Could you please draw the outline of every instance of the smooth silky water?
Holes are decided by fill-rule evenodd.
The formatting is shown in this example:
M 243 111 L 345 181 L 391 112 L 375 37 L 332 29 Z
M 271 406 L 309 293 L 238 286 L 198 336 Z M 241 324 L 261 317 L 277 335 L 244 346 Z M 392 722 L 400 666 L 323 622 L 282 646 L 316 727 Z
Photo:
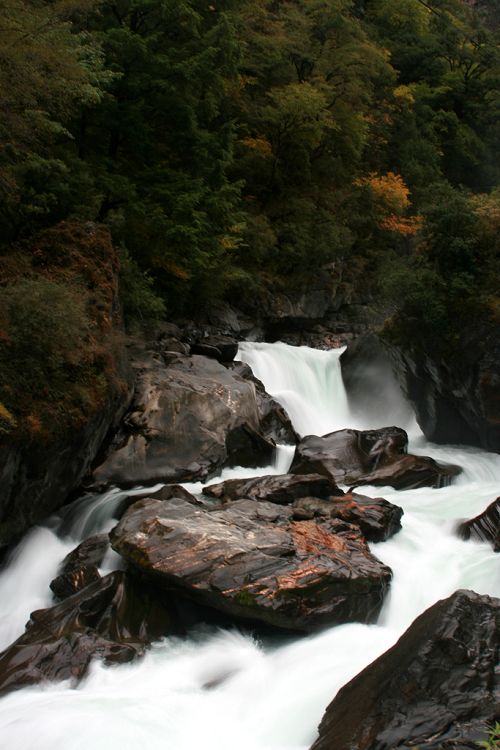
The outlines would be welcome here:
M 341 379 L 339 357 L 342 349 L 327 352 L 281 344 L 246 344 L 240 347 L 239 358 L 249 363 L 266 388 L 285 406 L 299 434 L 322 434 L 345 427 L 370 428 L 396 424 L 409 430 L 410 450 L 461 465 L 465 472 L 448 488 L 399 491 L 388 488 L 363 488 L 364 494 L 382 496 L 404 508 L 403 530 L 388 542 L 370 545 L 375 554 L 393 569 L 393 583 L 377 625 L 350 624 L 331 628 L 313 636 L 259 642 L 239 629 L 228 631 L 199 627 L 188 639 L 168 638 L 152 646 L 144 659 L 132 665 L 105 668 L 96 661 L 87 678 L 75 689 L 66 683 L 20 690 L 0 700 L 0 748 L 23 750 L 135 750 L 142 747 L 157 750 L 306 750 L 314 739 L 324 709 L 341 686 L 392 644 L 422 610 L 461 587 L 500 597 L 499 560 L 488 544 L 461 541 L 453 534 L 457 521 L 477 515 L 500 493 L 500 456 L 476 449 L 427 444 L 408 412 L 400 393 L 381 389 L 380 416 L 364 423 L 351 413 Z M 141 490 L 125 492 L 115 491 L 83 497 L 25 536 L 0 577 L 0 649 L 6 646 L 22 632 L 31 610 L 52 605 L 48 585 L 63 557 L 83 538 L 114 526 L 113 516 L 124 496 Z M 256 470 L 226 469 L 218 479 L 286 472 L 294 452 L 289 446 L 279 448 L 274 465 Z M 120 566 L 119 557 L 112 552 L 103 563 L 103 574 Z M 185 484 L 191 492 L 200 492 L 202 484 Z

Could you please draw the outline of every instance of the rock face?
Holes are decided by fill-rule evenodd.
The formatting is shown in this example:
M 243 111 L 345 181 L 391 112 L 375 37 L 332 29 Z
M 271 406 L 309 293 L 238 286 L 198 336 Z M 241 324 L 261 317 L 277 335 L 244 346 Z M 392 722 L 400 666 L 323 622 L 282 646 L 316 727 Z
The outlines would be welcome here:
M 32 684 L 68 679 L 77 680 L 84 676 L 93 657 L 103 659 L 107 664 L 128 662 L 142 655 L 146 644 L 168 634 L 179 633 L 175 606 L 169 603 L 165 594 L 159 603 L 158 597 L 152 596 L 146 585 L 137 583 L 123 572 L 115 572 L 89 585 L 85 589 L 52 608 L 32 613 L 26 632 L 10 646 L 0 654 L 0 694 Z
M 312 631 L 327 625 L 353 621 L 369 622 L 376 619 L 391 579 L 391 571 L 371 554 L 360 532 L 356 527 L 337 520 L 326 519 L 296 522 L 291 507 L 243 499 L 208 512 L 181 498 L 165 502 L 145 498 L 131 506 L 111 535 L 112 546 L 139 571 L 159 584 L 179 587 L 196 601 L 246 622 L 259 622 L 287 630 Z
M 461 471 L 458 467 L 438 463 L 431 458 L 411 455 L 406 453 L 408 439 L 405 431 L 396 427 L 389 427 L 376 430 L 361 431 L 349 429 L 340 430 L 323 436 L 307 436 L 298 444 L 290 471 L 297 474 L 320 473 L 339 483 L 353 487 L 361 485 L 391 486 L 397 489 L 407 489 L 425 486 L 438 487 L 447 485 Z
M 80 591 L 88 585 L 101 579 L 98 568 L 102 563 L 109 546 L 108 534 L 99 534 L 85 540 L 66 556 L 60 566 L 59 575 L 50 583 L 50 587 L 58 599 L 64 599 Z
M 467 540 L 471 539 L 481 541 L 486 541 L 491 543 L 495 552 L 500 552 L 500 497 L 487 507 L 485 511 L 474 518 L 464 522 L 459 525 L 457 530 L 458 534 L 462 539 Z
M 190 354 L 199 354 L 214 358 L 218 361 L 225 364 L 231 362 L 235 359 L 238 349 L 238 341 L 234 338 L 222 335 L 211 335 L 197 341 L 190 346 Z
M 261 435 L 254 385 L 234 374 L 215 360 L 196 355 L 189 358 L 178 354 L 167 367 L 160 356 L 144 353 L 135 363 L 138 374 L 132 408 L 127 417 L 124 430 L 118 437 L 107 459 L 93 472 L 96 484 L 116 484 L 124 487 L 143 483 L 179 481 L 205 478 L 228 462 L 255 465 L 270 462 L 275 447 Z
M 380 338 L 373 333 L 366 333 L 349 343 L 340 358 L 342 375 L 351 413 L 364 419 L 369 418 L 372 424 L 385 422 L 388 409 L 395 424 L 407 424 L 412 416 L 412 410 L 404 395 L 395 372 L 395 366 L 390 356 L 389 351 Z
M 437 603 L 417 618 L 396 644 L 342 688 L 327 709 L 319 727 L 319 737 L 310 750 L 401 750 L 475 747 L 476 740 L 485 738 L 487 724 L 498 719 L 500 692 L 499 656 L 500 600 L 466 591 L 458 591 L 450 597 Z
M 262 382 L 254 376 L 250 366 L 240 361 L 235 361 L 232 366 L 232 370 L 241 377 L 254 383 L 256 391 L 257 406 L 259 414 L 260 424 L 260 429 L 267 438 L 281 444 L 295 444 L 298 440 L 298 436 L 285 409 L 270 395 L 266 391 Z
M 445 358 L 406 352 L 394 348 L 393 352 L 405 390 L 415 409 L 418 422 L 426 437 L 433 442 L 475 445 L 491 451 L 500 452 L 500 339 L 497 326 L 484 321 L 480 323 L 475 322 L 469 329 L 463 332 L 462 339 L 456 353 Z
M 207 487 L 202 491 L 208 496 L 225 502 L 246 499 L 269 502 L 285 505 L 292 505 L 294 520 L 310 520 L 314 518 L 335 518 L 359 526 L 366 540 L 377 542 L 386 540 L 401 529 L 402 509 L 382 498 L 371 498 L 353 493 L 345 493 L 330 479 L 319 474 L 299 475 L 266 476 L 247 480 L 231 480 Z

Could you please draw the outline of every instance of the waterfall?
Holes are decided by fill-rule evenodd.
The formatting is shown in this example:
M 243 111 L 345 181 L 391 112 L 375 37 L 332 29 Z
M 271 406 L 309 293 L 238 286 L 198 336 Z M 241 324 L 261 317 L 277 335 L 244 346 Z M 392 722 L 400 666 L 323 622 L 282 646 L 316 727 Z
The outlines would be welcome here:
M 404 508 L 403 530 L 388 542 L 370 545 L 375 554 L 393 569 L 395 579 L 377 625 L 347 624 L 308 637 L 256 640 L 246 632 L 199 627 L 187 639 L 167 638 L 153 646 L 144 659 L 136 664 L 106 668 L 96 661 L 88 676 L 76 690 L 62 684 L 24 689 L 0 699 L 0 746 L 22 750 L 134 750 L 143 745 L 150 750 L 192 750 L 200 745 L 206 750 L 305 750 L 312 743 L 324 709 L 339 688 L 393 643 L 421 611 L 460 587 L 500 597 L 498 558 L 488 544 L 461 541 L 452 533 L 457 520 L 476 515 L 497 496 L 500 482 L 500 456 L 475 449 L 428 445 L 414 425 L 402 425 L 411 428 L 411 450 L 461 465 L 465 473 L 447 488 L 398 491 L 388 488 L 363 487 L 364 494 L 383 497 Z M 20 634 L 32 608 L 50 605 L 49 582 L 63 556 L 86 536 L 112 527 L 121 499 L 140 490 L 88 495 L 49 519 L 46 525 L 33 530 L 17 548 L 0 577 L 0 595 L 3 607 L 0 625 L 1 648 Z M 239 357 L 249 363 L 270 392 L 286 407 L 299 434 L 321 434 L 344 427 L 368 428 L 382 425 L 364 424 L 352 420 L 339 369 L 340 350 L 324 352 L 278 344 L 243 344 Z M 275 465 L 257 470 L 230 469 L 212 482 L 231 477 L 285 472 L 293 454 L 289 447 L 279 450 Z M 382 405 L 388 424 L 392 424 L 399 395 Z M 200 483 L 184 485 L 192 492 L 200 492 Z M 116 559 L 105 562 L 109 570 Z M 216 682 L 217 686 L 207 690 L 207 684 Z

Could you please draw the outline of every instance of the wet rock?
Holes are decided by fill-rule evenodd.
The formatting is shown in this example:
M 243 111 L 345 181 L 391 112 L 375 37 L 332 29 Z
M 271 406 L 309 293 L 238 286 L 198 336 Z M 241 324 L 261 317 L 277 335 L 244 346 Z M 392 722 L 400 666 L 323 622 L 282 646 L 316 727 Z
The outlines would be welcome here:
M 220 362 L 225 364 L 233 361 L 237 354 L 239 344 L 237 340 L 228 336 L 218 335 L 219 336 L 211 335 L 192 344 L 190 350 L 190 354 L 198 354 L 213 358 Z
M 260 433 L 259 418 L 254 385 L 237 376 L 213 359 L 200 356 L 184 357 L 180 356 L 167 367 L 163 361 L 147 353 L 135 361 L 138 374 L 133 404 L 122 433 L 118 436 L 107 458 L 94 472 L 94 486 L 117 485 L 123 487 L 160 481 L 165 482 L 204 479 L 225 465 L 241 461 L 242 440 L 245 444 L 245 458 L 247 465 L 260 465 L 265 457 L 270 463 L 275 446 L 268 441 L 264 448 L 263 440 L 257 441 L 255 434 Z M 232 452 L 241 454 L 233 459 Z
M 209 497 L 225 502 L 231 502 L 245 498 L 256 501 L 263 501 L 286 505 L 293 505 L 293 516 L 295 520 L 310 520 L 314 518 L 336 518 L 360 527 L 366 540 L 376 542 L 385 540 L 401 530 L 402 509 L 382 498 L 371 498 L 352 493 L 345 494 L 332 480 L 319 474 L 299 475 L 288 474 L 266 476 L 249 479 L 230 480 L 204 488 L 203 493 Z
M 437 443 L 474 445 L 490 451 L 500 452 L 500 343 L 499 328 L 495 319 L 474 319 L 461 331 L 460 340 L 451 352 L 445 353 L 442 347 L 435 353 L 411 351 L 393 346 L 392 353 L 405 391 L 415 410 L 418 422 L 427 439 Z
M 342 376 L 351 414 L 373 424 L 386 422 L 388 411 L 396 424 L 408 424 L 412 416 L 412 410 L 402 391 L 389 350 L 381 339 L 372 332 L 357 337 L 350 343 L 340 357 Z
M 323 517 L 330 518 L 336 518 L 358 526 L 367 541 L 376 542 L 385 541 L 401 530 L 401 519 L 404 511 L 399 507 L 382 498 L 372 498 L 354 493 L 347 493 L 340 496 L 334 496 L 326 500 L 318 499 L 314 497 L 306 497 L 293 501 L 293 516 L 298 520 Z
M 180 498 L 165 502 L 145 498 L 134 504 L 111 533 L 112 546 L 137 570 L 157 583 L 169 586 L 176 585 L 196 601 L 246 622 L 259 622 L 287 630 L 312 631 L 327 625 L 353 621 L 370 622 L 376 620 L 391 578 L 391 571 L 371 554 L 358 528 L 338 520 L 326 519 L 296 522 L 291 507 L 243 499 L 208 512 Z
M 499 644 L 500 622 L 500 600 L 467 591 L 458 591 L 447 599 L 440 601 L 419 616 L 397 643 L 341 689 L 326 711 L 319 728 L 319 737 L 310 750 L 409 750 L 413 748 L 440 750 L 465 746 L 473 748 L 477 740 L 486 739 L 488 724 L 497 720 L 500 701 Z
M 224 482 L 208 486 L 203 489 L 203 494 L 227 502 L 246 498 L 253 500 L 265 501 L 284 505 L 288 505 L 298 498 L 311 497 L 325 499 L 335 495 L 342 495 L 343 493 L 332 480 L 324 476 L 311 474 L 302 476 L 292 474 L 263 476 L 249 479 L 242 479 L 228 480 Z
M 263 434 L 268 438 L 280 444 L 296 444 L 299 438 L 286 411 L 271 395 L 267 393 L 262 382 L 254 376 L 250 366 L 245 363 L 236 360 L 231 367 L 232 371 L 241 377 L 254 383 L 256 391 L 256 396 L 260 422 L 260 428 Z
M 406 432 L 399 427 L 388 427 L 375 430 L 360 431 L 349 429 L 340 430 L 323 436 L 307 436 L 298 444 L 290 471 L 297 474 L 320 473 L 339 483 L 353 487 L 361 485 L 392 486 L 397 489 L 407 489 L 425 486 L 437 487 L 446 486 L 461 471 L 459 467 L 439 463 L 428 457 L 410 455 L 406 453 L 408 441 Z
M 129 662 L 142 655 L 147 644 L 165 635 L 180 632 L 175 606 L 164 592 L 160 601 L 145 583 L 138 583 L 122 572 L 115 572 L 89 585 L 85 589 L 52 608 L 33 612 L 25 633 L 0 654 L 0 694 L 29 685 L 57 680 L 79 680 L 85 675 L 93 658 L 99 658 L 108 664 Z
M 58 576 L 50 583 L 50 587 L 56 597 L 62 600 L 76 593 L 101 578 L 98 569 L 102 563 L 109 546 L 109 539 L 107 534 L 99 534 L 85 540 L 67 555 L 61 563 Z
M 474 518 L 470 520 L 462 522 L 458 527 L 457 531 L 459 536 L 465 540 L 471 539 L 491 543 L 495 552 L 500 552 L 500 497 L 487 507 L 485 511 Z

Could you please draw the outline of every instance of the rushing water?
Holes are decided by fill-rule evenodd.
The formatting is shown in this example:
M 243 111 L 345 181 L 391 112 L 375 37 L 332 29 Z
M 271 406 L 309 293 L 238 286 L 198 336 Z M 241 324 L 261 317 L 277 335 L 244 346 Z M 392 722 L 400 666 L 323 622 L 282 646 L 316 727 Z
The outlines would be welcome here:
M 87 678 L 76 690 L 65 684 L 24 689 L 0 700 L 0 749 L 28 750 L 135 750 L 142 746 L 155 750 L 304 750 L 312 743 L 321 714 L 340 686 L 391 645 L 422 610 L 461 587 L 500 597 L 498 558 L 489 545 L 458 540 L 452 532 L 458 520 L 478 514 L 497 496 L 500 483 L 500 456 L 473 449 L 437 446 L 426 443 L 412 419 L 405 425 L 399 420 L 407 413 L 399 393 L 374 394 L 385 420 L 362 424 L 351 413 L 339 372 L 339 350 L 325 352 L 276 344 L 244 344 L 239 357 L 249 363 L 270 392 L 284 404 L 300 434 L 321 434 L 345 427 L 369 428 L 397 423 L 410 431 L 410 450 L 461 465 L 465 471 L 451 487 L 398 492 L 390 488 L 362 488 L 365 494 L 382 496 L 404 508 L 403 530 L 388 542 L 371 546 L 376 555 L 393 569 L 394 577 L 390 593 L 377 625 L 351 624 L 332 628 L 313 636 L 261 643 L 244 632 L 199 628 L 189 639 L 167 638 L 154 646 L 139 664 L 107 668 L 96 662 Z M 113 526 L 113 516 L 126 493 L 113 490 L 103 495 L 84 497 L 26 536 L 0 577 L 0 649 L 8 644 L 22 632 L 31 610 L 52 604 L 48 585 L 62 557 L 83 538 Z M 292 448 L 280 448 L 274 465 L 257 470 L 232 469 L 223 472 L 222 478 L 286 472 L 292 457 Z M 113 552 L 104 562 L 102 573 L 116 568 L 120 559 Z M 201 484 L 185 485 L 193 492 L 201 490 Z M 217 688 L 208 689 L 204 686 L 220 678 Z

